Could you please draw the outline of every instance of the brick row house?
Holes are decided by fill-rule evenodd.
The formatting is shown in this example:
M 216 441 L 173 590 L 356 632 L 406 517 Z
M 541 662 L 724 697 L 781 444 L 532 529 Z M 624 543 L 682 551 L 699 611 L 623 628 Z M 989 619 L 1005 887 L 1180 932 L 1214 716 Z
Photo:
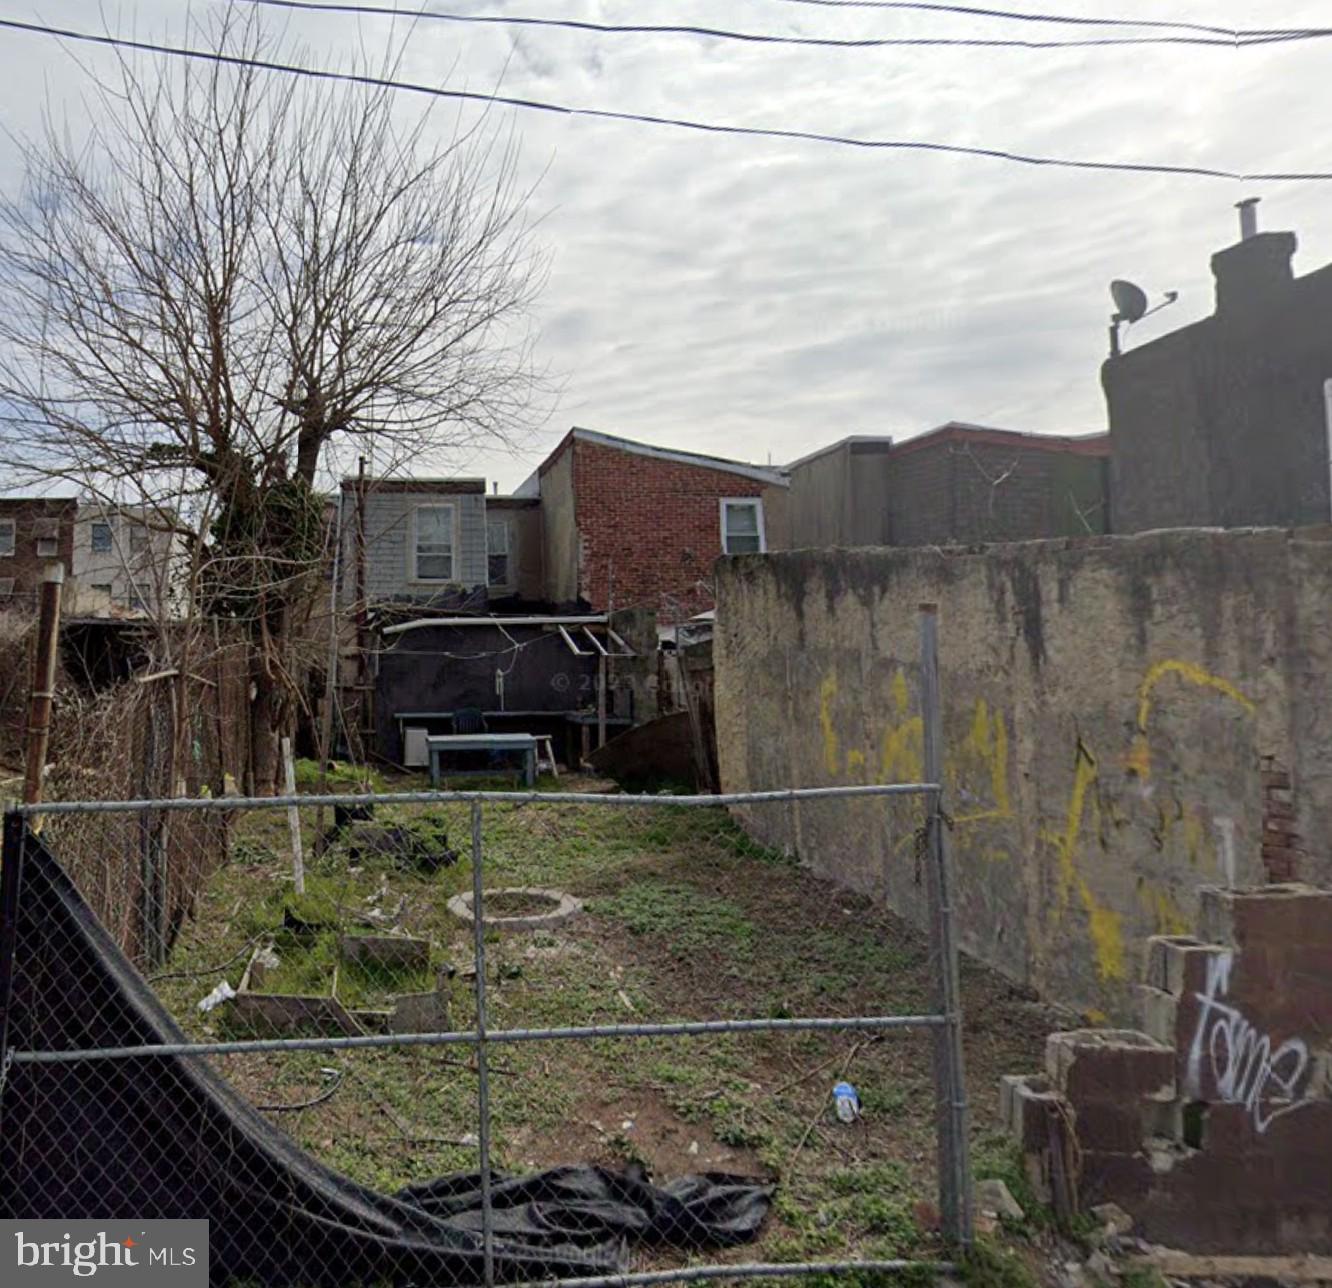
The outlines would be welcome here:
M 655 715 L 658 628 L 712 608 L 711 569 L 721 554 L 765 551 L 768 516 L 781 506 L 768 495 L 784 486 L 781 470 L 652 446 L 583 429 L 572 429 L 514 495 L 487 494 L 484 480 L 473 478 L 347 479 L 341 488 L 339 596 L 351 613 L 342 668 L 343 708 L 353 712 L 357 738 L 394 760 L 418 764 L 407 730 L 449 729 L 460 710 L 478 713 L 491 727 L 554 730 L 570 760 L 594 720 L 600 735 Z

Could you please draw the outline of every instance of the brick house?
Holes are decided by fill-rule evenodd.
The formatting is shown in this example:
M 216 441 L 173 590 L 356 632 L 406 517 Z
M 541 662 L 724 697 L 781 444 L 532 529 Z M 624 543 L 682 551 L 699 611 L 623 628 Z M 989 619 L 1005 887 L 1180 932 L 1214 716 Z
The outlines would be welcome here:
M 885 437 L 846 438 L 787 466 L 790 484 L 785 490 L 787 523 L 771 532 L 772 548 L 886 545 L 902 546 L 971 544 L 1093 534 L 1107 531 L 1110 439 L 1105 433 L 1076 436 L 1043 435 L 951 422 L 901 443 Z
M 0 607 L 35 607 L 45 565 L 58 560 L 69 570 L 73 564 L 74 530 L 78 502 L 68 498 L 0 498 Z
M 573 428 L 517 493 L 541 498 L 546 598 L 556 604 L 583 604 L 595 611 L 639 605 L 656 608 L 660 621 L 667 624 L 712 607 L 711 568 L 721 554 L 765 551 L 768 521 L 782 508 L 785 477 L 781 470 L 689 452 L 660 448 L 581 428 Z

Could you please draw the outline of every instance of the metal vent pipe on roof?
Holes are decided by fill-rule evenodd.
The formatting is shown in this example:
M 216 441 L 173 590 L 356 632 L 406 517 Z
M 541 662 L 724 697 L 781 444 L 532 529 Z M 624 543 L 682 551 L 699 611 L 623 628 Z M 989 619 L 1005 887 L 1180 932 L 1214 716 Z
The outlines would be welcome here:
M 1240 220 L 1241 240 L 1249 240 L 1258 234 L 1257 206 L 1261 198 L 1257 197 L 1249 197 L 1235 204 L 1240 213 Z

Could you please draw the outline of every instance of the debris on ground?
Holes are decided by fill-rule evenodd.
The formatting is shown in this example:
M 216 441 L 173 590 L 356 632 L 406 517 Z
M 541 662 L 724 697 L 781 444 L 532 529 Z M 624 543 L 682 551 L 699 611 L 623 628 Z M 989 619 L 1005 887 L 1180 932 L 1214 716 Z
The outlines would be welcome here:
M 227 981 L 223 980 L 208 994 L 198 1002 L 197 1006 L 200 1013 L 206 1013 L 236 996 L 236 992 Z
M 1025 1216 L 1024 1210 L 1016 1200 L 1003 1180 L 992 1178 L 978 1181 L 975 1187 L 975 1204 L 980 1211 L 993 1213 L 995 1217 L 1014 1222 L 1021 1222 Z

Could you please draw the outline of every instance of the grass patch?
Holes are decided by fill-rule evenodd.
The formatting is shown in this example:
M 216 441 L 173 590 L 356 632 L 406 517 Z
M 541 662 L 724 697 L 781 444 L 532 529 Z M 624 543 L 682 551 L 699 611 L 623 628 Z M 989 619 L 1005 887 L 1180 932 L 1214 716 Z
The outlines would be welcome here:
M 737 904 L 727 899 L 706 894 L 695 887 L 677 883 L 651 880 L 633 882 L 614 895 L 595 901 L 592 909 L 600 915 L 617 919 L 633 935 L 657 935 L 668 941 L 677 952 L 687 952 L 693 948 L 725 946 L 730 951 L 748 952 L 752 948 L 756 928 Z
M 485 887 L 555 886 L 585 900 L 587 914 L 557 928 L 488 938 L 486 983 L 490 1025 L 495 1029 L 775 1015 L 880 1014 L 921 1010 L 930 984 L 922 937 L 857 896 L 833 887 L 751 839 L 725 810 L 668 805 L 657 809 L 486 800 L 482 806 Z M 491 1050 L 492 1143 L 497 1167 L 514 1170 L 565 1163 L 641 1161 L 662 1181 L 688 1171 L 728 1171 L 774 1179 L 779 1187 L 772 1224 L 748 1256 L 765 1260 L 937 1256 L 937 1235 L 917 1227 L 916 1204 L 935 1198 L 929 1035 L 820 1031 L 505 1044 Z M 373 825 L 405 828 L 435 851 L 447 846 L 460 854 L 455 864 L 428 874 L 387 854 L 352 852 L 344 837 L 317 858 L 307 839 L 306 896 L 294 899 L 285 811 L 252 811 L 235 820 L 230 863 L 213 875 L 181 934 L 159 994 L 193 1037 L 217 1037 L 225 1012 L 198 1013 L 195 1003 L 224 977 L 235 987 L 255 936 L 276 936 L 281 965 L 265 988 L 327 993 L 339 933 L 355 933 L 374 911 L 432 945 L 430 978 L 392 982 L 340 965 L 338 998 L 369 1010 L 390 991 L 425 991 L 445 961 L 462 971 L 451 992 L 452 1027 L 469 1028 L 474 1014 L 471 928 L 446 911 L 449 897 L 471 887 L 471 805 L 467 802 L 377 805 Z M 346 1052 L 270 1053 L 224 1058 L 217 1066 L 258 1104 L 301 1104 L 330 1084 L 325 1066 L 347 1071 L 341 1089 L 324 1104 L 274 1119 L 304 1148 L 356 1180 L 385 1190 L 476 1165 L 476 1080 L 469 1048 L 443 1047 Z M 993 1084 L 998 1073 L 1038 1066 L 1047 1025 L 1012 1005 L 1008 988 L 968 970 L 963 1003 L 989 1023 L 967 1054 L 975 1089 Z M 1027 1211 L 1036 1210 L 1006 1144 L 977 1149 L 977 1174 L 1001 1176 Z M 859 1089 L 864 1117 L 848 1128 L 834 1119 L 828 1092 L 842 1070 Z M 317 927 L 303 938 L 282 927 L 289 912 Z M 877 1288 L 887 1278 L 867 1274 L 828 1281 Z M 314 810 L 301 809 L 308 839 L 314 835 Z M 424 787 L 419 775 L 395 785 Z

